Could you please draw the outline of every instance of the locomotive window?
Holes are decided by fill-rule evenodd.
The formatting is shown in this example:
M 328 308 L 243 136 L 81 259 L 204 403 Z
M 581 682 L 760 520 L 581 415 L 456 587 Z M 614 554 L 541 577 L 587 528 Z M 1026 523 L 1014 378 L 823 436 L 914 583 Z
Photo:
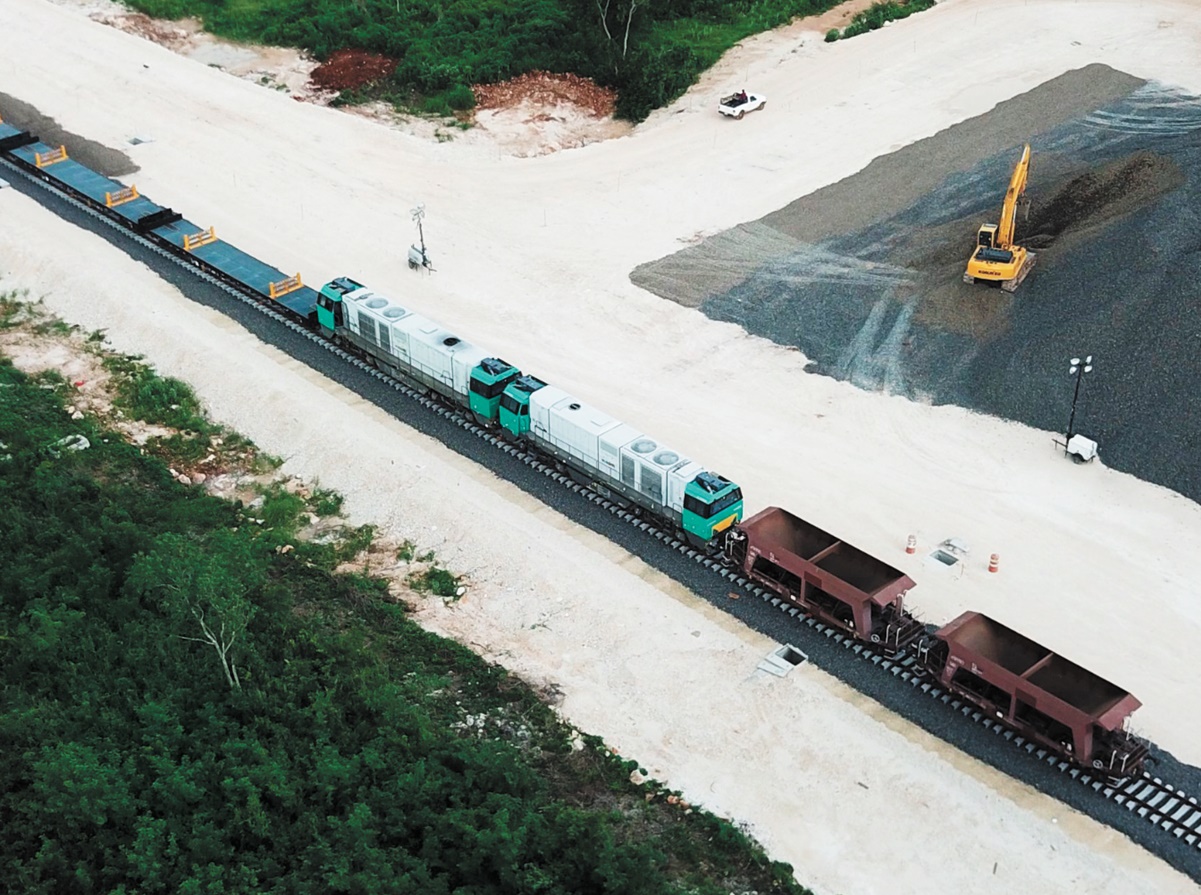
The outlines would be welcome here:
M 508 380 L 486 384 L 477 379 L 472 378 L 470 386 L 470 390 L 474 393 L 488 399 L 494 398 L 503 394 L 504 390 L 508 383 Z
M 709 504 L 691 495 L 685 495 L 683 508 L 703 518 L 710 518 L 732 506 L 742 499 L 742 493 L 740 489 L 736 488 L 727 495 Z
M 641 464 L 641 486 L 640 490 L 649 497 L 659 503 L 663 503 L 662 484 L 662 474 L 645 464 Z
M 711 506 L 710 515 L 714 515 L 730 507 L 742 499 L 742 493 L 740 489 L 736 488 L 727 495 L 714 502 Z
M 503 408 L 516 415 L 520 415 L 521 411 L 521 406 L 513 396 L 509 394 L 502 394 L 500 405 Z

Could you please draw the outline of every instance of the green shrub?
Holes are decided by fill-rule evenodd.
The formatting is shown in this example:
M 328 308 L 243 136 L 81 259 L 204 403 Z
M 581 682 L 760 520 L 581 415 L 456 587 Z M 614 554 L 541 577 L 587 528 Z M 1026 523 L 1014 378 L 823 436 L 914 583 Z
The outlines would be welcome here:
M 421 112 L 428 115 L 448 117 L 452 114 L 452 110 L 445 97 L 441 94 L 425 98 L 422 102 L 421 107 Z
M 295 530 L 301 513 L 305 511 L 305 502 L 299 495 L 289 492 L 280 484 L 274 483 L 262 494 L 263 502 L 260 512 L 264 527 L 290 532 Z
M 437 566 L 433 566 L 428 569 L 409 575 L 406 581 L 413 590 L 420 592 L 429 592 L 441 597 L 456 597 L 459 585 L 459 578 L 447 570 Z
M 826 32 L 825 38 L 825 42 L 832 42 L 836 41 L 840 38 L 841 34 L 840 30 L 836 28 L 832 28 Z
M 320 517 L 334 516 L 341 512 L 343 501 L 343 495 L 328 489 L 318 489 L 313 494 L 312 500 L 313 512 Z
M 936 0 L 883 0 L 856 14 L 850 23 L 842 32 L 842 37 L 847 38 L 882 28 L 887 22 L 903 19 L 914 13 L 929 9 L 935 5 Z
M 449 89 L 446 93 L 446 102 L 451 109 L 457 111 L 467 111 L 475 108 L 475 99 L 474 94 L 470 87 L 462 84 L 458 84 Z

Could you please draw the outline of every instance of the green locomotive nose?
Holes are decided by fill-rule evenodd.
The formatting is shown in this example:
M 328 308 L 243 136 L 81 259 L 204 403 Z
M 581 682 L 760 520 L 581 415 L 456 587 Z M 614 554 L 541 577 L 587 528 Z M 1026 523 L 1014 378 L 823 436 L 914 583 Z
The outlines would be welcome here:
M 530 430 L 529 400 L 532 393 L 546 386 L 546 383 L 532 376 L 526 375 L 513 380 L 505 389 L 499 400 L 499 420 L 502 427 L 518 438 L 522 438 Z
M 485 358 L 471 372 L 469 389 L 470 397 L 470 407 L 476 417 L 489 423 L 497 421 L 502 396 L 508 384 L 518 377 L 520 370 L 500 358 Z
M 743 513 L 743 498 L 741 488 L 736 484 L 715 473 L 705 471 L 700 473 L 686 486 L 681 523 L 685 532 L 706 543 L 739 522 Z

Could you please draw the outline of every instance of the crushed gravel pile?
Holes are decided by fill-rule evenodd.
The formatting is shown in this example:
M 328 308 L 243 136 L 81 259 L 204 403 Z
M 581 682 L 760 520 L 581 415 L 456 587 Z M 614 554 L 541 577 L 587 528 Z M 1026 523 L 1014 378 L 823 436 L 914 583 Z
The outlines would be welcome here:
M 501 83 L 472 85 L 478 109 L 493 109 L 510 108 L 526 101 L 542 105 L 566 103 L 588 110 L 594 117 L 601 118 L 611 116 L 614 111 L 617 97 L 615 91 L 600 86 L 590 79 L 571 74 L 559 74 L 542 71 L 533 71 Z
M 1187 447 L 1201 423 L 1194 357 L 1201 330 L 1196 313 L 1201 246 L 1196 237 L 1201 199 L 1201 99 L 1162 84 L 1139 80 L 1105 66 L 1093 65 L 1054 79 L 979 116 L 876 160 L 862 171 L 766 216 L 634 270 L 632 280 L 650 291 L 805 353 L 814 370 L 874 390 L 934 403 L 951 403 L 1056 432 L 1065 429 L 1073 397 L 1067 359 L 1091 353 L 1097 360 L 1079 403 L 1075 429 L 1099 442 L 1105 463 L 1201 500 L 1201 472 Z M 979 225 L 997 220 L 1006 185 L 1025 141 L 1033 147 L 1027 209 L 1017 217 L 1017 239 L 1037 254 L 1036 265 L 1015 296 L 961 280 Z
M 314 70 L 310 77 L 312 84 L 319 88 L 327 90 L 344 90 L 360 88 L 380 81 L 390 77 L 397 67 L 397 61 L 388 57 L 359 50 L 343 49 L 335 52 L 329 59 Z

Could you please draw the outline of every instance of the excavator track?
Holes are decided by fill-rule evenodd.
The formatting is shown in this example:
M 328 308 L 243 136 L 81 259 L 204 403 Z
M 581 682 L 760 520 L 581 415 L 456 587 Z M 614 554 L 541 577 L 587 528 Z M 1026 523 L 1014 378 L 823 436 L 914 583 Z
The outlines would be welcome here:
M 1008 293 L 1014 293 L 1034 267 L 1037 255 L 1032 252 L 1027 252 L 1026 259 L 1016 277 L 1001 282 L 1001 289 Z

